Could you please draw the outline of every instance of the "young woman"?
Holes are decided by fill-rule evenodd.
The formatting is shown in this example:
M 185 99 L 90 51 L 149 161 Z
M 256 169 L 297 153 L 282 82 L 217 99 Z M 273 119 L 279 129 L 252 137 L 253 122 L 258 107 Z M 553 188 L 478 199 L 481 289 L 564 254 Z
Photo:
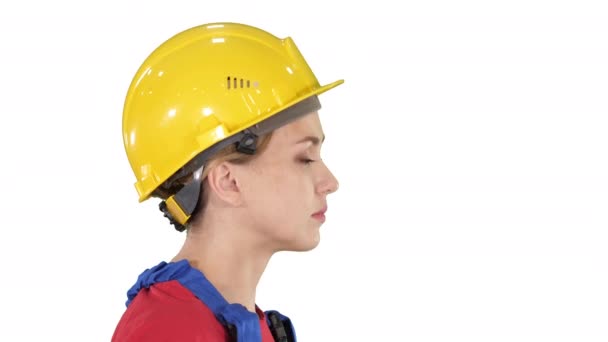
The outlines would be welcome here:
M 321 158 L 321 147 L 325 136 L 319 117 L 320 104 L 318 95 L 340 84 L 343 79 L 322 87 L 291 38 L 280 39 L 256 27 L 234 23 L 212 23 L 191 28 L 173 36 L 152 52 L 134 76 L 125 101 L 123 117 L 123 136 L 127 156 L 137 180 L 135 186 L 141 202 L 153 197 L 161 199 L 160 209 L 178 231 L 187 231 L 184 245 L 171 260 L 162 262 L 142 272 L 128 294 L 127 307 L 114 332 L 112 341 L 296 341 L 295 330 L 289 318 L 274 310 L 263 311 L 256 303 L 256 287 L 270 258 L 278 251 L 308 251 L 319 244 L 319 230 L 324 221 L 328 195 L 338 190 L 338 182 Z

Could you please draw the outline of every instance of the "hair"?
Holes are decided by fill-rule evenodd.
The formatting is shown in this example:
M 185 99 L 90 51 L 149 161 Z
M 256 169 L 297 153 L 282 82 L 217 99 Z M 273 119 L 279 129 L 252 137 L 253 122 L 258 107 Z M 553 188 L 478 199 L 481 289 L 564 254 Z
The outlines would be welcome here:
M 247 154 L 237 151 L 236 145 L 232 144 L 219 151 L 207 160 L 203 168 L 203 171 L 201 177 L 201 189 L 198 201 L 194 211 L 186 224 L 184 225 L 174 222 L 175 229 L 181 232 L 185 230 L 190 230 L 194 222 L 204 214 L 208 197 L 205 184 L 205 181 L 210 171 L 217 165 L 223 162 L 225 162 L 242 165 L 246 164 L 254 159 L 260 154 L 265 151 L 272 136 L 273 132 L 268 133 L 258 138 L 254 155 Z M 188 175 L 176 181 L 176 186 L 181 187 L 191 181 L 194 175 Z

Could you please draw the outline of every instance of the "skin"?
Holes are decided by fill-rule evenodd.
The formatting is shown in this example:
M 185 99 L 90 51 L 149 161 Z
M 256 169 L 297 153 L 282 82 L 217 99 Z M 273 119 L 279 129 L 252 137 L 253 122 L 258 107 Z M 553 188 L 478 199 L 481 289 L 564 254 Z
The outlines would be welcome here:
M 327 196 L 338 189 L 338 181 L 324 163 L 320 156 L 324 135 L 318 112 L 312 112 L 291 123 L 276 129 L 266 149 L 250 162 L 241 165 L 225 162 L 215 165 L 206 178 L 203 192 L 208 196 L 204 213 L 192 224 L 182 248 L 172 261 L 187 259 L 192 266 L 202 271 L 229 303 L 242 303 L 250 312 L 255 312 L 256 287 L 272 255 L 279 251 L 307 251 L 316 247 L 320 240 L 320 229 L 323 220 L 313 214 L 326 209 Z

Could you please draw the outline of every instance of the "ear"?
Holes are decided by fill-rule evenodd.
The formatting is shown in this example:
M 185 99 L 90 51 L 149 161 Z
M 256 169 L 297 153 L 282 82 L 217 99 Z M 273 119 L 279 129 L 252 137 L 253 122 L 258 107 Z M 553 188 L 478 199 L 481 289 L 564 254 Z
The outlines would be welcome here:
M 241 193 L 235 173 L 232 165 L 226 162 L 221 162 L 213 167 L 208 173 L 206 180 L 209 189 L 220 201 L 233 206 L 239 206 L 242 201 Z

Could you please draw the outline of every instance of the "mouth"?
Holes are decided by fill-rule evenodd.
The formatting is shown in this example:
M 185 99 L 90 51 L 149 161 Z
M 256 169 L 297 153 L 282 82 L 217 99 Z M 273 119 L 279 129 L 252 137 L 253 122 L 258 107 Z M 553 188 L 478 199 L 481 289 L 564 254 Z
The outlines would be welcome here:
M 325 214 L 327 210 L 327 205 L 320 210 L 312 214 L 311 216 L 315 219 L 321 222 L 321 223 L 325 222 Z

